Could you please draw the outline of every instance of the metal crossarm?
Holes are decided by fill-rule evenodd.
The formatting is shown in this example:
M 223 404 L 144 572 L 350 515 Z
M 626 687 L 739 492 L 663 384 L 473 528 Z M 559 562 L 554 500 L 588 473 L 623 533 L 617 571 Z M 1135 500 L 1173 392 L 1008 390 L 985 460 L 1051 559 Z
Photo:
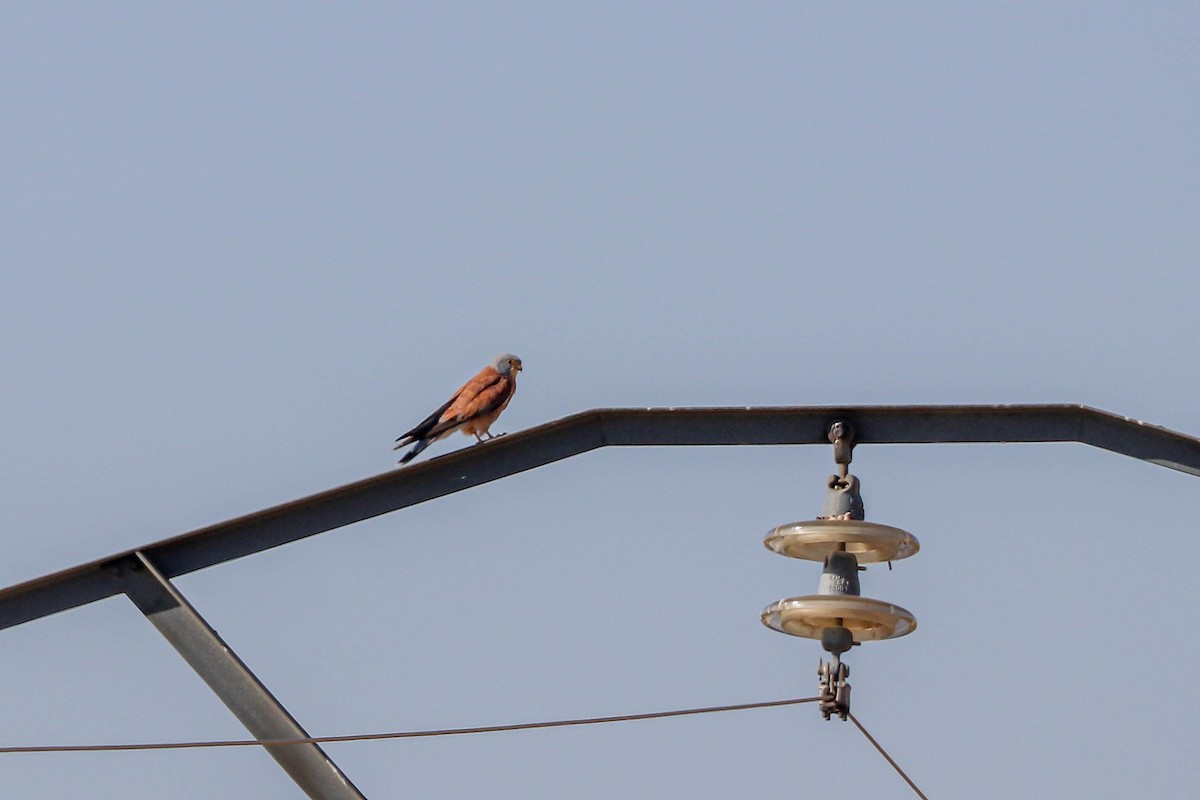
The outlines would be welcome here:
M 433 459 L 0 590 L 0 630 L 124 592 L 258 740 L 305 739 L 304 730 L 173 586 L 169 579 L 607 446 L 784 445 L 829 443 L 830 424 L 840 420 L 855 430 L 855 443 L 953 443 L 1080 442 L 1200 477 L 1200 439 L 1079 405 L 1017 405 L 1013 406 L 920 406 L 652 409 L 598 409 L 571 416 Z M 309 797 L 333 800 L 361 800 L 363 796 L 315 742 L 266 748 Z
M 1081 405 L 1011 405 L 1007 406 L 922 406 L 600 409 L 580 413 L 402 469 L 389 472 L 0 590 L 0 630 L 117 594 L 104 570 L 140 551 L 150 558 L 166 578 L 172 578 L 607 446 L 762 445 L 826 444 L 829 422 L 842 418 L 855 424 L 858 444 L 1080 442 L 1200 477 L 1200 439 Z

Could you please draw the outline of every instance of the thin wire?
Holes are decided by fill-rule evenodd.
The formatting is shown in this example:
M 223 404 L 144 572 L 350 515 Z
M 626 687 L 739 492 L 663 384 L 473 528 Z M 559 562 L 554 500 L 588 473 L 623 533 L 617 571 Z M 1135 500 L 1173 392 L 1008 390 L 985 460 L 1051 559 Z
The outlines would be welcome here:
M 867 730 L 852 713 L 847 712 L 850 719 L 870 742 L 912 789 L 923 800 L 929 800 L 926 796 L 916 785 Z
M 0 753 L 79 752 L 95 752 L 255 746 L 275 747 L 291 745 L 431 737 L 564 727 L 604 723 L 633 721 L 785 706 L 814 702 L 820 698 L 811 697 L 771 701 L 612 716 L 474 727 L 286 739 L 264 740 L 236 740 L 127 744 L 18 746 L 0 747 Z

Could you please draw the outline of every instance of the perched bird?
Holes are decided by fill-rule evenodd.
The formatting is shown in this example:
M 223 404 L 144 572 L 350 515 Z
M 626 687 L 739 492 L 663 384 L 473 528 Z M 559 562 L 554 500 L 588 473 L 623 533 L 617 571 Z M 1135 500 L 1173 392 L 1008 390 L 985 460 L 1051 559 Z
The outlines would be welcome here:
M 489 429 L 515 394 L 517 373 L 522 370 L 522 360 L 508 353 L 497 356 L 491 363 L 465 384 L 444 404 L 419 424 L 398 438 L 394 450 L 415 442 L 415 446 L 400 459 L 400 464 L 407 463 L 432 443 L 457 431 L 474 435 L 479 442 L 492 438 Z

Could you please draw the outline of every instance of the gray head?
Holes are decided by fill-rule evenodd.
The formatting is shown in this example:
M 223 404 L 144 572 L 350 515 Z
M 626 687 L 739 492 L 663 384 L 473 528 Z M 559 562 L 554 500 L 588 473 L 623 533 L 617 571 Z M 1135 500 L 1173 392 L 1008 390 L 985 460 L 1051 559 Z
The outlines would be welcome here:
M 505 353 L 498 356 L 492 361 L 491 366 L 501 374 L 507 377 L 522 370 L 522 362 L 520 358 L 511 354 Z

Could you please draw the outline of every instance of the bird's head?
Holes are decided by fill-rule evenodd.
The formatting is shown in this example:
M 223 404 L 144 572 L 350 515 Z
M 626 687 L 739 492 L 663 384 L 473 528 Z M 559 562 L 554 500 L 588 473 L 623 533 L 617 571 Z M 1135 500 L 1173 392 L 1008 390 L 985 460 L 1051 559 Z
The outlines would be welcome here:
M 494 359 L 491 366 L 501 374 L 507 377 L 513 375 L 522 370 L 522 362 L 520 358 L 511 354 L 506 353 L 498 356 Z

